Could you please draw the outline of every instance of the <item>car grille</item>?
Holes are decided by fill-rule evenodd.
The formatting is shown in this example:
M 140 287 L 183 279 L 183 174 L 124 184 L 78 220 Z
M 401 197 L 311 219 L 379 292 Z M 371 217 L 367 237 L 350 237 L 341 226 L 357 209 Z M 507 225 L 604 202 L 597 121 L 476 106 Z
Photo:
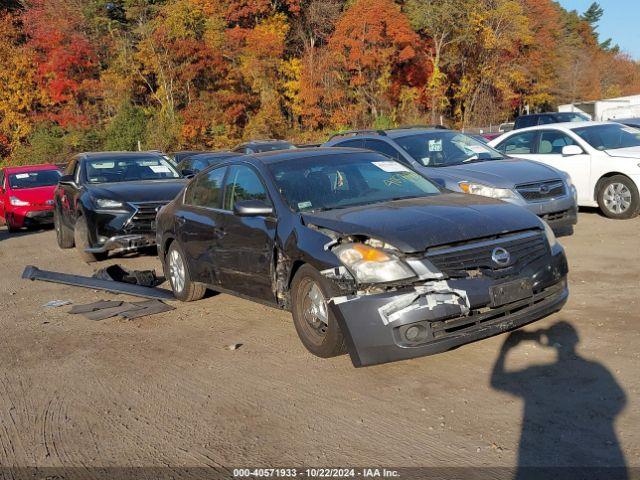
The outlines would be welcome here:
M 561 180 L 552 180 L 554 181 L 538 182 L 529 184 L 525 184 L 516 186 L 516 189 L 525 200 L 531 202 L 536 202 L 543 201 L 563 196 L 566 194 L 565 183 Z
M 473 272 L 492 273 L 493 277 L 498 277 L 510 275 L 520 270 L 526 265 L 544 256 L 548 251 L 548 244 L 542 232 L 538 231 L 528 231 L 523 233 L 509 235 L 487 240 L 469 242 L 452 246 L 432 248 L 427 251 L 426 258 L 442 272 L 450 276 L 467 276 Z M 507 251 L 510 257 L 509 261 L 502 265 L 495 262 L 492 258 L 494 250 L 499 247 Z
M 127 231 L 131 233 L 155 233 L 155 221 L 158 210 L 169 202 L 142 202 L 140 203 L 132 203 L 131 205 L 136 209 L 127 226 Z

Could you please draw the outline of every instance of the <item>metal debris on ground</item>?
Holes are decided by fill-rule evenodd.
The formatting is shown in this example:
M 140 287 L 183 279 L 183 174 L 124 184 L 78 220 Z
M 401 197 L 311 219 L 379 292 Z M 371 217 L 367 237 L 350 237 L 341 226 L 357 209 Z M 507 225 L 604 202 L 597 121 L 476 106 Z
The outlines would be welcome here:
M 104 301 L 95 302 L 91 304 L 74 306 L 69 312 L 71 314 L 80 314 L 90 320 L 98 321 L 118 316 L 129 319 L 129 320 L 159 313 L 170 311 L 176 309 L 159 300 L 154 299 L 140 302 Z
M 68 300 L 52 300 L 43 305 L 43 307 L 51 308 L 55 308 L 63 306 L 72 304 L 72 302 Z

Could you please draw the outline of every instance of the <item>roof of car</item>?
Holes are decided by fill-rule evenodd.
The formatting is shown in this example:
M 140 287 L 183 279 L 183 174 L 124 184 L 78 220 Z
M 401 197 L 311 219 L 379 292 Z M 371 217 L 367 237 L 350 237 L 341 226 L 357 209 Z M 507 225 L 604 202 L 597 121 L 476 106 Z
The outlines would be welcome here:
M 277 163 L 277 162 L 314 157 L 318 157 L 332 155 L 363 153 L 367 153 L 371 154 L 375 152 L 355 148 L 333 147 L 317 147 L 313 148 L 282 150 L 265 152 L 246 155 L 245 158 L 250 158 L 265 164 Z
M 253 140 L 245 142 L 242 143 L 238 145 L 238 147 L 243 146 L 255 145 L 266 144 L 291 144 L 287 140 L 267 139 L 263 140 Z
M 334 141 L 365 137 L 385 137 L 393 139 L 408 136 L 429 133 L 440 133 L 444 131 L 454 131 L 442 126 L 413 126 L 409 127 L 402 127 L 383 130 L 375 129 L 352 130 L 338 133 L 330 137 L 329 141 Z
M 105 152 L 85 152 L 80 154 L 79 156 L 84 159 L 111 159 L 115 160 L 117 159 L 138 158 L 145 157 L 152 158 L 156 158 L 164 156 L 161 152 L 151 151 L 136 152 L 126 151 L 107 151 Z
M 11 166 L 4 167 L 7 174 L 14 173 L 18 173 L 34 171 L 41 170 L 59 170 L 59 167 L 54 164 L 40 164 L 36 165 Z
M 237 152 L 223 151 L 218 152 L 214 152 L 200 153 L 186 158 L 189 159 L 204 159 L 217 158 L 221 158 L 236 157 L 244 155 Z
M 532 126 L 510 131 L 511 132 L 505 132 L 505 138 L 514 134 L 529 131 L 534 131 L 548 129 L 559 129 L 572 130 L 576 128 L 590 127 L 593 126 L 617 124 L 619 122 L 615 122 L 611 121 L 609 122 L 589 121 L 582 121 L 578 122 L 567 122 L 553 123 L 541 125 Z

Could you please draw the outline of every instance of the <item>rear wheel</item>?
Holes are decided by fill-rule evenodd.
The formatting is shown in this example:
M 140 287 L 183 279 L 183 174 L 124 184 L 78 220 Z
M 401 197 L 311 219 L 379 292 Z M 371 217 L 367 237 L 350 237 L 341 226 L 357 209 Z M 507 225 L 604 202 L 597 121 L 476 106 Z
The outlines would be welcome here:
M 192 281 L 186 262 L 185 256 L 175 240 L 171 245 L 165 258 L 165 271 L 167 275 L 175 297 L 179 300 L 185 302 L 189 302 L 199 300 L 203 298 L 206 292 L 206 288 L 203 284 Z
M 338 294 L 337 288 L 312 267 L 304 264 L 297 272 L 292 282 L 292 311 L 295 328 L 302 343 L 312 354 L 323 358 L 327 358 L 339 355 L 346 351 L 345 339 L 333 314 L 328 306 L 329 299 Z
M 89 263 L 105 260 L 108 255 L 106 252 L 95 253 L 87 252 L 86 249 L 91 247 L 88 227 L 86 220 L 82 215 L 76 221 L 74 232 L 74 241 L 77 252 L 82 260 Z
M 73 230 L 65 225 L 60 217 L 60 214 L 57 208 L 54 211 L 54 226 L 56 233 L 56 237 L 59 248 L 64 249 L 68 249 L 74 247 L 74 237 Z
M 629 219 L 637 216 L 640 211 L 640 196 L 637 188 L 634 182 L 626 176 L 620 175 L 616 175 L 604 180 L 601 184 L 597 198 L 599 206 L 604 215 L 610 218 L 617 219 Z

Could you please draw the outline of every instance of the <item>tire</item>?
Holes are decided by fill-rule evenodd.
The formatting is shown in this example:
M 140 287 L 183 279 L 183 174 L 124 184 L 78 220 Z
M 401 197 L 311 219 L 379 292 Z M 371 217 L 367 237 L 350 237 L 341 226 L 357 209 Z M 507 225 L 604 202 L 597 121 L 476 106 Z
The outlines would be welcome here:
M 206 287 L 201 283 L 192 281 L 191 275 L 188 268 L 184 253 L 176 241 L 173 241 L 170 246 L 164 259 L 164 270 L 168 278 L 175 297 L 179 300 L 185 302 L 190 302 L 199 300 L 203 298 L 206 292 Z
M 337 295 L 338 291 L 337 287 L 324 277 L 315 269 L 309 265 L 303 265 L 296 273 L 293 279 L 291 288 L 292 310 L 294 325 L 302 344 L 313 354 L 322 358 L 328 358 L 340 355 L 346 352 L 346 341 L 333 314 L 326 304 L 327 300 Z M 318 293 L 322 294 L 322 298 L 317 297 Z
M 7 214 L 5 218 L 5 222 L 7 229 L 8 233 L 13 233 L 18 232 L 19 228 L 13 225 L 12 219 L 10 214 Z
M 73 230 L 68 227 L 63 223 L 58 210 L 57 207 L 54 211 L 54 226 L 56 234 L 57 243 L 60 249 L 68 249 L 74 247 L 74 234 Z
M 600 209 L 605 216 L 614 219 L 628 219 L 636 217 L 640 212 L 640 196 L 637 187 L 633 181 L 624 175 L 617 175 L 604 179 L 601 183 L 597 195 L 597 199 Z
M 85 249 L 91 247 L 88 228 L 86 220 L 83 216 L 79 216 L 76 221 L 74 231 L 74 243 L 79 256 L 84 261 L 88 263 L 105 260 L 108 256 L 107 252 L 95 253 L 86 252 Z

